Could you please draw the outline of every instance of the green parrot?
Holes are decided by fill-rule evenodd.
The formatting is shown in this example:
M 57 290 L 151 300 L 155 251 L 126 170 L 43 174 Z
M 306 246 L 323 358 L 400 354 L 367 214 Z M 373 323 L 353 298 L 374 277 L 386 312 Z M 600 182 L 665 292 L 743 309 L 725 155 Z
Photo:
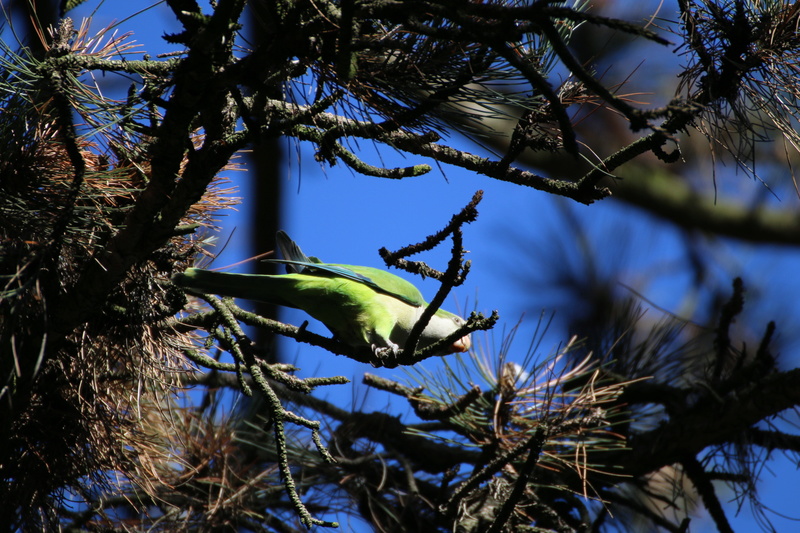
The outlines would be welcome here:
M 370 267 L 325 263 L 314 257 L 307 257 L 285 232 L 278 231 L 277 242 L 284 259 L 269 259 L 265 261 L 285 265 L 288 274 L 267 275 L 224 273 L 189 267 L 184 273 L 175 274 L 172 279 L 179 286 L 203 292 L 264 302 L 301 309 L 324 324 L 338 338 L 352 347 L 368 346 L 377 356 L 389 349 L 395 356 L 404 345 L 411 331 L 427 305 L 418 289 L 408 281 L 384 270 Z M 418 347 L 424 348 L 451 334 L 466 323 L 463 318 L 439 308 L 431 318 L 419 340 Z M 471 345 L 470 335 L 464 335 L 436 355 L 467 351 Z

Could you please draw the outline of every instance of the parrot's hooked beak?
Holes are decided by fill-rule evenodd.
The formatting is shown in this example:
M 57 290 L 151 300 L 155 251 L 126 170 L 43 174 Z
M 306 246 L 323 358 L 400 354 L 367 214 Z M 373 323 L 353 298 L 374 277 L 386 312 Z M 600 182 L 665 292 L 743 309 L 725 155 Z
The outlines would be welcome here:
M 467 335 L 455 341 L 451 347 L 453 352 L 457 352 L 461 353 L 465 352 L 469 350 L 471 346 L 471 339 L 470 335 Z

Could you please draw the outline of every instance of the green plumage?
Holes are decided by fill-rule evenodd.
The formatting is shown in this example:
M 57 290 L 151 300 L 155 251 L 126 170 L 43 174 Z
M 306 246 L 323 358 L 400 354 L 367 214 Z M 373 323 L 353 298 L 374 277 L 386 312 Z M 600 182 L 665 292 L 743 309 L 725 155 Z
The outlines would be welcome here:
M 289 273 L 280 275 L 234 274 L 191 268 L 173 277 L 173 281 L 180 286 L 198 291 L 264 302 L 301 309 L 324 324 L 342 341 L 353 346 L 370 346 L 373 350 L 389 348 L 396 352 L 403 344 L 427 304 L 418 289 L 408 281 L 384 270 L 363 266 L 321 263 L 318 259 L 306 256 L 284 232 L 278 232 L 278 243 L 286 259 L 269 261 L 285 264 Z M 439 308 L 424 331 L 419 343 L 420 347 L 431 344 L 457 330 L 465 322 L 460 317 Z M 455 342 L 446 353 L 469 349 L 469 336 Z

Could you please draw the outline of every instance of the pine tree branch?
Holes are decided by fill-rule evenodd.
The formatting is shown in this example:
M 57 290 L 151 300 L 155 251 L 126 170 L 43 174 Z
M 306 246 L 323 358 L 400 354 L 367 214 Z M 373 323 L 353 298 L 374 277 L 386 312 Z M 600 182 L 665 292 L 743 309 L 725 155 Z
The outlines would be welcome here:
M 800 404 L 800 368 L 789 371 L 774 373 L 744 385 L 736 391 L 732 391 L 720 400 L 710 393 L 699 399 L 692 408 L 685 410 L 683 414 L 674 414 L 669 420 L 653 430 L 635 436 L 630 440 L 631 449 L 629 453 L 616 452 L 608 459 L 614 464 L 619 464 L 625 474 L 640 476 L 680 461 L 682 457 L 695 456 L 708 447 L 736 441 L 748 432 L 752 426 L 762 420 L 779 414 Z
M 438 162 L 449 164 L 479 173 L 495 179 L 566 197 L 585 204 L 590 204 L 611 195 L 608 189 L 578 184 L 568 181 L 545 178 L 524 170 L 506 165 L 501 162 L 482 157 L 442 144 L 431 142 L 423 135 L 402 131 L 376 131 L 373 123 L 355 120 L 327 113 L 319 113 L 310 120 L 308 125 L 325 129 L 336 128 L 343 134 L 376 140 L 413 154 L 431 158 Z M 320 137 L 310 129 L 303 127 L 296 127 L 284 133 L 303 140 L 318 141 Z M 291 109 L 281 102 L 275 102 L 275 106 Z M 304 109 L 301 105 L 298 112 L 303 113 Z
M 191 48 L 175 73 L 173 95 L 151 145 L 151 176 L 122 227 L 93 261 L 89 261 L 83 274 L 54 307 L 52 328 L 57 338 L 72 331 L 100 309 L 103 303 L 131 266 L 142 260 L 165 243 L 191 205 L 198 201 L 208 185 L 237 149 L 221 141 L 236 125 L 229 120 L 219 120 L 223 109 L 219 107 L 219 98 L 229 83 L 218 72 L 211 58 L 230 54 L 233 35 L 229 11 L 240 12 L 245 2 L 220 2 L 229 9 L 218 9 L 211 17 L 201 45 Z M 214 122 L 214 127 L 208 124 L 204 145 L 192 154 L 185 169 L 180 169 L 188 150 L 196 116 L 206 111 L 208 120 Z M 176 184 L 177 176 L 184 177 Z
M 763 206 L 754 208 L 750 205 L 736 204 L 728 200 L 699 192 L 688 185 L 684 179 L 657 168 L 632 167 L 621 174 L 624 179 L 612 188 L 614 197 L 643 209 L 684 229 L 730 237 L 747 242 L 792 245 L 800 245 L 800 218 L 794 209 L 779 209 Z
M 713 484 L 709 478 L 702 464 L 693 456 L 689 456 L 684 458 L 681 462 L 687 475 L 700 495 L 706 510 L 708 511 L 717 527 L 718 533 L 734 533 L 729 521 L 726 516 Z

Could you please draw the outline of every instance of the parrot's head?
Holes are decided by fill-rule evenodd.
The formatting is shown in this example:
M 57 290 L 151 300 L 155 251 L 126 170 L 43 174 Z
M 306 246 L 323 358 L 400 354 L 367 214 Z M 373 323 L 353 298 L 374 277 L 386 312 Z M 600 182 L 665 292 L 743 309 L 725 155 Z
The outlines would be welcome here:
M 423 333 L 421 340 L 421 345 L 429 345 L 453 333 L 465 325 L 466 321 L 459 316 L 444 310 L 439 309 L 434 315 Z M 439 355 L 445 355 L 456 352 L 461 353 L 468 351 L 471 346 L 471 340 L 470 335 L 465 335 L 455 341 L 445 350 Z
M 461 353 L 467 352 L 471 346 L 471 336 L 468 334 L 458 339 L 451 345 L 452 353 L 456 352 Z M 455 315 L 452 315 L 452 319 L 456 326 L 456 328 L 460 328 L 467 323 L 465 320 L 459 316 Z

